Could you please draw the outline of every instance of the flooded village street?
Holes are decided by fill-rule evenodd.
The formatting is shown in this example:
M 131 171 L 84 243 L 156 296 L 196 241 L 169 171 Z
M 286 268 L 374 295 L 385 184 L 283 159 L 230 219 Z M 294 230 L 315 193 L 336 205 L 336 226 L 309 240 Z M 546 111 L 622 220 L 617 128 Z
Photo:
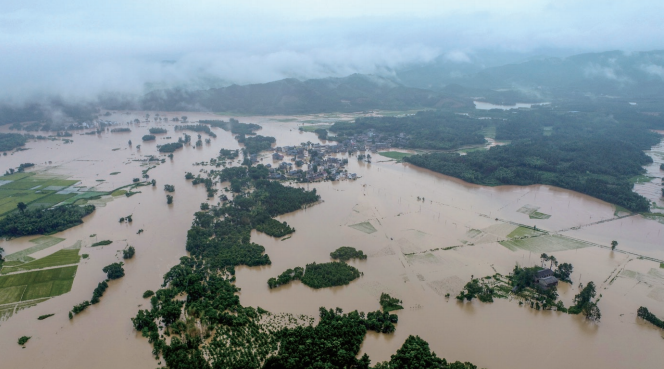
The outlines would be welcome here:
M 601 368 L 660 368 L 664 359 L 664 332 L 636 317 L 638 306 L 647 306 L 655 315 L 664 316 L 664 230 L 663 222 L 621 212 L 610 204 L 579 193 L 544 185 L 487 187 L 472 184 L 374 154 L 371 164 L 341 152 L 335 156 L 348 159 L 347 172 L 356 173 L 359 179 L 290 184 L 316 190 L 323 202 L 277 218 L 297 229 L 290 239 L 274 238 L 253 230 L 251 241 L 264 246 L 273 264 L 266 267 L 236 267 L 241 304 L 271 311 L 318 316 L 319 307 L 366 311 L 376 310 L 383 291 L 403 301 L 404 309 L 396 312 L 400 318 L 394 334 L 368 333 L 359 355 L 367 352 L 373 363 L 389 359 L 410 335 L 420 335 L 441 358 L 473 362 L 477 367 L 494 369 L 582 367 Z M 90 202 L 98 207 L 83 224 L 53 235 L 64 240 L 31 256 L 42 257 L 80 242 L 81 253 L 90 255 L 80 261 L 71 291 L 18 311 L 0 322 L 0 346 L 5 367 L 50 368 L 150 368 L 156 365 L 149 341 L 134 330 L 130 319 L 149 304 L 142 292 L 160 288 L 164 274 L 186 254 L 185 241 L 194 214 L 207 199 L 205 187 L 185 180 L 185 173 L 209 170 L 210 166 L 193 165 L 217 157 L 220 149 L 241 148 L 231 133 L 213 127 L 217 137 L 201 147 L 187 146 L 173 153 L 172 159 L 158 153 L 156 145 L 174 141 L 183 133 L 173 131 L 174 123 L 123 124 L 144 117 L 146 112 L 114 113 L 106 118 L 131 128 L 131 133 L 75 134 L 67 145 L 61 141 L 30 141 L 24 150 L 0 158 L 3 168 L 13 168 L 27 162 L 35 163 L 34 175 L 80 180 L 79 186 L 107 192 L 128 184 L 152 166 L 147 173 L 157 186 L 140 187 L 132 197 L 108 195 Z M 459 302 L 454 298 L 471 278 L 510 273 L 515 266 L 538 266 L 542 252 L 574 265 L 573 284 L 561 283 L 557 289 L 565 306 L 571 305 L 581 283 L 596 282 L 602 313 L 601 323 L 589 323 L 581 316 L 520 306 L 515 299 L 497 299 L 494 303 Z M 349 262 L 364 274 L 346 286 L 313 290 L 298 281 L 270 290 L 266 282 L 288 268 L 330 261 L 330 252 L 342 246 L 351 246 L 369 255 L 366 260 Z M 305 142 L 328 144 L 313 133 L 298 131 L 304 120 L 323 123 L 351 116 L 331 117 L 321 115 L 301 117 L 240 117 L 240 122 L 261 124 L 260 135 L 276 137 L 276 146 L 295 145 Z M 104 279 L 103 266 L 123 259 L 121 250 L 127 245 L 136 247 L 136 257 L 125 262 L 126 277 L 110 282 L 102 301 L 71 320 L 66 316 L 71 307 L 89 298 L 95 286 Z M 31 236 L 0 242 L 8 255 L 31 247 Z M 160 113 L 164 116 L 187 115 L 191 123 L 204 119 L 229 119 L 212 113 Z M 542 230 L 536 237 L 513 239 L 521 224 Z M 169 130 L 155 141 L 140 142 L 153 125 Z M 167 205 L 164 184 L 175 185 L 173 205 Z M 20 350 L 15 341 L 23 335 L 32 337 L 29 347 Z M 262 152 L 258 163 L 275 165 L 270 151 Z M 147 154 L 166 159 L 163 163 L 146 162 Z M 89 247 L 99 240 L 113 240 L 109 246 Z M 118 218 L 132 214 L 133 223 L 118 223 Z M 609 249 L 612 239 L 620 243 L 616 252 Z M 224 185 L 210 203 L 217 204 Z M 56 314 L 45 320 L 36 320 L 42 314 Z

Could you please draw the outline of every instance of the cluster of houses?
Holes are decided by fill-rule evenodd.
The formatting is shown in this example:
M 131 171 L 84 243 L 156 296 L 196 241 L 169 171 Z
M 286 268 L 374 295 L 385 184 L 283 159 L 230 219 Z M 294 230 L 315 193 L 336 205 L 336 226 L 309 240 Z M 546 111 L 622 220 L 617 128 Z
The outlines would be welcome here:
M 266 164 L 270 171 L 269 179 L 295 179 L 304 182 L 314 182 L 326 180 L 330 180 L 334 181 L 347 179 L 352 180 L 357 178 L 356 173 L 348 173 L 345 167 L 349 159 L 343 159 L 329 155 L 329 154 L 348 151 L 338 149 L 336 145 L 304 144 L 299 146 L 291 146 L 275 147 L 272 156 L 273 164 Z M 289 161 L 284 161 L 288 157 Z

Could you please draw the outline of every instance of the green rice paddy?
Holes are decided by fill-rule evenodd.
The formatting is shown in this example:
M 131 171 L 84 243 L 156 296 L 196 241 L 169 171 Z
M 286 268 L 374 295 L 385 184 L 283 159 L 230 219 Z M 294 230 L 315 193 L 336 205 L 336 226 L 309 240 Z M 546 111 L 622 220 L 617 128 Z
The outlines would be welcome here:
M 535 230 L 530 228 L 522 227 L 520 226 L 507 235 L 507 238 L 525 237 L 538 236 L 543 234 L 543 232 Z
M 31 208 L 40 207 L 52 207 L 77 195 L 70 193 L 57 193 L 66 189 L 79 182 L 78 180 L 71 180 L 54 177 L 44 177 L 36 175 L 33 173 L 17 173 L 12 175 L 0 176 L 0 181 L 10 181 L 0 185 L 0 215 L 8 213 L 17 209 L 17 204 L 21 201 Z
M 40 259 L 32 261 L 16 266 L 7 266 L 3 267 L 0 273 L 5 274 L 21 271 L 26 271 L 47 268 L 64 265 L 77 264 L 80 260 L 79 249 L 62 249 L 52 254 Z
M 588 244 L 564 237 L 553 235 L 543 235 L 543 236 L 520 239 L 516 239 L 501 241 L 499 243 L 512 251 L 524 250 L 538 253 L 563 251 L 589 247 L 591 246 Z
M 313 132 L 317 129 L 329 129 L 331 126 L 331 124 L 320 124 L 316 125 L 306 125 L 298 127 L 298 129 L 307 132 Z M 307 121 L 311 123 L 315 123 L 317 121 Z
M 17 302 L 51 297 L 60 295 L 70 291 L 77 270 L 77 266 L 66 267 L 19 273 L 0 277 L 0 305 L 8 304 Z
M 19 261 L 24 262 L 34 260 L 27 256 L 36 252 L 40 251 L 55 245 L 65 240 L 66 239 L 49 236 L 42 236 L 31 240 L 29 242 L 37 244 L 36 245 L 12 254 L 7 255 L 6 258 L 7 261 Z M 10 265 L 4 264 L 8 267 Z
M 548 219 L 552 216 L 551 215 L 543 213 L 536 211 L 533 212 L 529 214 L 529 216 L 530 219 Z
M 404 159 L 402 158 L 408 157 L 414 155 L 413 153 L 409 153 L 394 151 L 386 151 L 384 152 L 379 152 L 379 155 L 400 161 Z

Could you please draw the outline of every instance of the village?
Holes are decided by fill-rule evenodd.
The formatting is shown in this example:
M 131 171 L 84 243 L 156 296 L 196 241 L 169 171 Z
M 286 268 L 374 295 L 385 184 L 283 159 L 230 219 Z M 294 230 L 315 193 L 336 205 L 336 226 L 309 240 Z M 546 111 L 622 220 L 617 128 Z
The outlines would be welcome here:
M 273 148 L 274 152 L 271 156 L 274 164 L 266 164 L 270 172 L 269 178 L 277 180 L 282 179 L 296 179 L 302 182 L 315 182 L 327 180 L 333 181 L 346 180 L 354 180 L 358 178 L 356 173 L 349 173 L 344 167 L 349 163 L 347 158 L 342 159 L 335 156 L 329 156 L 332 154 L 347 152 L 351 155 L 359 150 L 351 145 L 324 145 L 318 144 L 304 143 L 299 146 L 280 146 Z M 256 162 L 257 157 L 253 154 L 250 158 L 252 162 Z M 284 161 L 285 157 L 290 157 L 290 161 Z M 302 169 L 306 163 L 306 170 Z M 358 156 L 361 160 L 363 156 Z
M 308 142 L 302 143 L 298 146 L 280 146 L 274 147 L 272 157 L 274 164 L 266 164 L 270 171 L 269 179 L 297 179 L 303 182 L 316 182 L 326 180 L 334 181 L 345 180 L 354 180 L 358 178 L 355 173 L 349 173 L 345 169 L 348 159 L 341 159 L 335 156 L 339 153 L 348 153 L 349 157 L 356 154 L 358 160 L 371 163 L 371 153 L 407 144 L 407 138 L 403 132 L 397 137 L 379 135 L 370 130 L 366 133 L 359 134 L 339 140 L 336 144 L 328 145 Z M 258 160 L 257 155 L 251 155 L 250 159 L 254 164 Z M 290 157 L 290 162 L 282 160 L 286 157 Z M 301 169 L 306 162 L 307 170 Z M 329 137 L 324 137 L 331 141 Z

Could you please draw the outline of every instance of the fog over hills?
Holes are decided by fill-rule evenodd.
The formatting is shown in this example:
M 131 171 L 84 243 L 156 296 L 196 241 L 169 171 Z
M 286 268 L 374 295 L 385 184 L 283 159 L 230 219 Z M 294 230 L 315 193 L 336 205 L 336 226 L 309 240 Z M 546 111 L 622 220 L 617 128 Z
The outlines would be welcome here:
M 306 114 L 328 112 L 350 112 L 376 109 L 397 110 L 432 108 L 472 108 L 472 100 L 477 98 L 496 103 L 541 102 L 556 99 L 587 99 L 597 97 L 631 99 L 652 99 L 664 96 L 664 51 L 631 52 L 607 51 L 608 52 L 579 54 L 565 57 L 528 56 L 518 61 L 522 54 L 484 53 L 481 58 L 470 59 L 464 55 L 442 55 L 432 61 L 378 75 L 354 73 L 348 76 L 311 79 L 288 78 L 266 83 L 241 85 L 235 84 L 213 88 L 197 88 L 193 85 L 159 89 L 155 87 L 145 94 L 117 93 L 107 92 L 81 100 L 56 97 L 45 97 L 22 104 L 5 104 L 0 122 L 7 123 L 23 120 L 42 120 L 57 121 L 62 119 L 85 120 L 92 119 L 96 108 L 128 110 L 132 109 L 178 111 L 183 110 L 226 112 L 244 114 Z
M 563 58 L 557 57 L 540 57 L 520 62 L 485 68 L 471 61 L 456 63 L 432 63 L 422 67 L 397 73 L 400 81 L 407 85 L 436 90 L 442 89 L 451 84 L 458 84 L 466 87 L 490 89 L 502 89 L 531 90 L 535 95 L 554 96 L 568 96 L 572 93 L 602 95 L 610 95 L 644 97 L 661 95 L 664 91 L 664 50 L 626 53 L 621 51 L 613 51 L 579 54 Z
M 661 16 L 664 5 L 656 1 L 527 1 L 495 2 L 367 1 L 307 2 L 288 0 L 277 3 L 252 1 L 246 3 L 136 2 L 120 0 L 110 4 L 97 4 L 76 0 L 61 5 L 41 0 L 27 0 L 20 3 L 0 3 L 0 71 L 0 101 L 5 113 L 0 120 L 7 123 L 16 119 L 89 119 L 89 106 L 123 109 L 189 109 L 263 114 L 382 109 L 431 108 L 449 106 L 467 106 L 472 97 L 481 97 L 494 102 L 543 101 L 561 97 L 602 95 L 651 97 L 661 95 L 664 70 L 661 51 L 664 32 Z

